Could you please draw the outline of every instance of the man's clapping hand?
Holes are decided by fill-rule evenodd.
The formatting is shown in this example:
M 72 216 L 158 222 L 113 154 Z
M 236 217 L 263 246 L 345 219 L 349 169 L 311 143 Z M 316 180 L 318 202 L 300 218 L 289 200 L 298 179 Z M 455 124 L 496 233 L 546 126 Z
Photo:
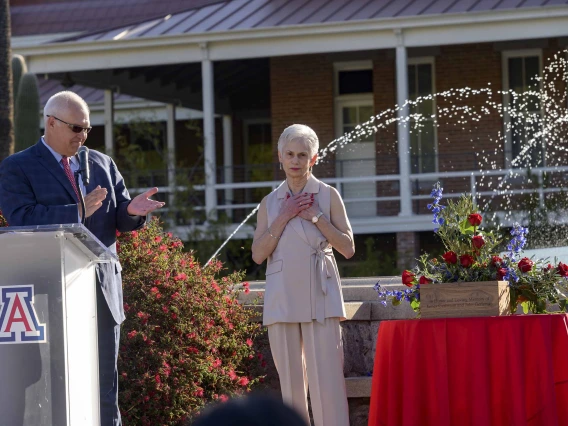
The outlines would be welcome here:
M 106 198 L 107 194 L 107 188 L 101 188 L 100 185 L 84 197 L 85 208 L 86 212 L 86 217 L 89 217 L 97 210 L 102 206 L 102 201 Z M 80 208 L 80 213 L 82 219 L 83 216 L 81 210 Z
M 128 214 L 132 216 L 144 216 L 153 211 L 164 206 L 165 204 L 164 202 L 160 202 L 149 198 L 158 192 L 158 188 L 154 187 L 143 193 L 135 197 L 130 203 L 127 209 Z

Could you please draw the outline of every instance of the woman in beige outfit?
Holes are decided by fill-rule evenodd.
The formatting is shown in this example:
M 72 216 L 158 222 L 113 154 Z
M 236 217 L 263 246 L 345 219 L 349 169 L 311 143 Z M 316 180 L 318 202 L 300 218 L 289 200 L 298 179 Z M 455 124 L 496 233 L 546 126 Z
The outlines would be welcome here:
M 353 235 L 342 200 L 337 190 L 316 179 L 310 171 L 316 161 L 319 142 L 316 133 L 305 125 L 292 125 L 284 130 L 278 141 L 278 157 L 287 179 L 275 190 L 263 199 L 258 214 L 258 223 L 252 247 L 253 260 L 259 264 L 267 259 L 263 322 L 267 327 L 272 354 L 279 376 L 284 401 L 293 407 L 309 422 L 307 400 L 308 383 L 313 416 L 316 426 L 349 426 L 349 417 L 343 370 L 343 352 L 339 321 L 346 318 L 340 281 L 332 247 L 348 259 L 354 255 Z

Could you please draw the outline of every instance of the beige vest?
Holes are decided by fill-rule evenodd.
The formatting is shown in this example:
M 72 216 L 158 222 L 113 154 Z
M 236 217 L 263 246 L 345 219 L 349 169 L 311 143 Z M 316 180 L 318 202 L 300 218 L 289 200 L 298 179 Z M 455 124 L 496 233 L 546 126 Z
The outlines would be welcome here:
M 345 312 L 340 280 L 332 248 L 317 227 L 309 221 L 297 216 L 288 222 L 274 251 L 268 258 L 264 302 L 263 325 L 269 325 L 279 322 L 310 322 L 314 319 L 323 324 L 325 318 L 334 317 L 345 319 Z M 329 186 L 311 176 L 303 192 L 313 193 L 324 215 L 330 220 L 331 190 Z M 279 214 L 281 205 L 290 189 L 285 180 L 279 187 L 267 196 L 266 204 L 268 221 L 269 227 Z

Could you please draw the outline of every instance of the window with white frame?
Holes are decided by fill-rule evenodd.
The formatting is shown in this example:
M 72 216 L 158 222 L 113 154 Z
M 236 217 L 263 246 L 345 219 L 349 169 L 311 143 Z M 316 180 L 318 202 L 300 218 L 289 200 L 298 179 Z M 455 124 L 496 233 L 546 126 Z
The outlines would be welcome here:
M 431 173 L 437 171 L 437 135 L 434 117 L 435 111 L 435 102 L 433 98 L 428 99 L 422 99 L 416 104 L 410 106 L 411 122 L 410 147 L 411 171 L 413 174 L 420 173 Z M 408 77 L 409 99 L 414 102 L 419 98 L 424 98 L 431 95 L 435 92 L 435 82 L 434 78 L 435 72 L 433 56 L 425 58 L 409 58 L 408 63 Z
M 542 49 L 531 49 L 529 50 L 509 51 L 503 52 L 503 80 L 505 115 L 505 127 L 506 139 L 505 146 L 507 165 L 514 167 L 536 167 L 545 165 L 545 157 L 544 142 L 541 135 L 542 121 L 542 109 L 539 94 L 541 88 L 542 62 Z
M 354 130 L 357 125 L 367 122 L 374 114 L 372 61 L 359 61 L 358 62 L 338 63 L 334 64 L 335 78 L 335 120 L 336 138 Z M 336 176 L 341 177 L 357 177 L 362 178 L 376 175 L 376 149 L 373 135 L 357 139 L 338 149 L 336 156 Z M 364 182 L 363 178 L 361 182 L 347 183 L 339 185 L 338 189 L 347 201 L 345 206 L 349 217 L 367 217 L 376 215 L 376 201 L 365 201 L 376 197 L 376 187 L 374 182 Z M 358 202 L 348 202 L 351 199 Z

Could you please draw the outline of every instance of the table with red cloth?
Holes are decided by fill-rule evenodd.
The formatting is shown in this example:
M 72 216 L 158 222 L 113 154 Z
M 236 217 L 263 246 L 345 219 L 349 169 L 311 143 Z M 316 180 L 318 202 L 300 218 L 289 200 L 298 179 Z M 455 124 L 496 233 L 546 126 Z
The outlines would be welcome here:
M 384 321 L 380 323 L 374 367 L 369 418 L 369 426 L 547 426 L 568 425 L 568 314 L 548 314 L 544 315 L 520 315 L 500 317 L 435 319 Z

